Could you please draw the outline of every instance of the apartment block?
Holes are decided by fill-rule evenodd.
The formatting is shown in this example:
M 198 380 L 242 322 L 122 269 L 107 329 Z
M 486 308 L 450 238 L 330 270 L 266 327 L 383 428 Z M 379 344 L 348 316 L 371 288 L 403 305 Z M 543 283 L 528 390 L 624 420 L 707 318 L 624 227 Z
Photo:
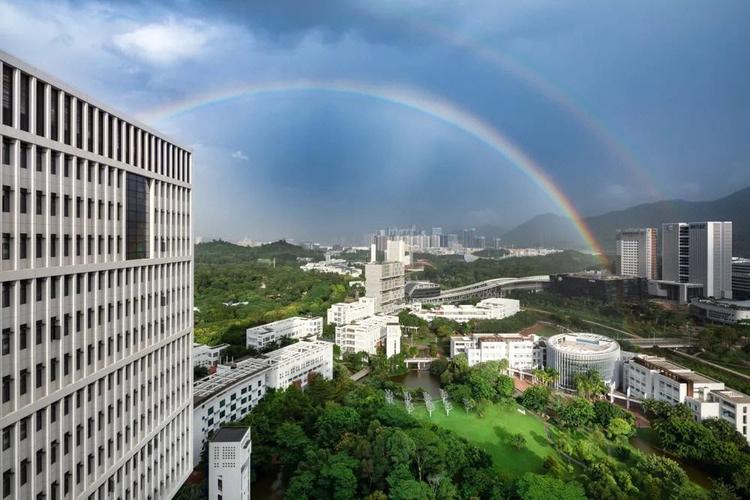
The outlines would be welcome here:
M 251 328 L 246 329 L 246 343 L 247 347 L 259 350 L 263 349 L 274 343 L 278 342 L 283 338 L 291 338 L 295 339 L 311 337 L 316 337 L 322 334 L 323 324 L 323 317 L 301 317 L 292 317 Z
M 743 300 L 750 300 L 750 259 L 734 258 L 732 260 L 732 295 L 734 299 Z
M 2 498 L 106 499 L 171 498 L 192 470 L 191 424 L 192 406 L 193 248 L 191 206 L 192 154 L 186 147 L 1 51 L 2 105 L 0 112 L 0 184 L 2 188 L 0 279 L 0 323 L 2 330 L 0 411 Z

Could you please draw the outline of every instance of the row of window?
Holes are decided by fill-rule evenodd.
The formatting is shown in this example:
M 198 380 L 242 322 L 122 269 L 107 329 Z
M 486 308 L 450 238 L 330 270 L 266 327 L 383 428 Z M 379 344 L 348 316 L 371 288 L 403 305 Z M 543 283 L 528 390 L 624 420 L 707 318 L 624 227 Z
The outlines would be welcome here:
M 4 63 L 2 85 L 2 123 L 50 139 L 138 167 L 190 183 L 190 153 L 112 115 L 39 80 L 33 89 L 31 77 L 22 70 L 17 84 L 14 75 L 17 70 Z M 18 93 L 18 119 L 15 124 L 16 93 Z M 35 123 L 32 128 L 31 117 L 34 113 Z M 36 93 L 35 99 L 30 95 Z

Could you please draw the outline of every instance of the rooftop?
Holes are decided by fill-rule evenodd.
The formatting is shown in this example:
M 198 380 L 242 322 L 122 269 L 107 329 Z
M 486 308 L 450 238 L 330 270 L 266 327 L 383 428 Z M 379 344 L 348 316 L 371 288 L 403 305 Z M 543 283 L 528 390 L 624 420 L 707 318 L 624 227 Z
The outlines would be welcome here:
M 249 431 L 250 427 L 222 427 L 214 434 L 210 440 L 210 442 L 240 442 L 245 436 Z
M 729 389 L 725 389 L 727 390 L 712 391 L 712 393 L 720 396 L 721 398 L 736 404 L 750 404 L 750 396 L 740 392 Z
M 306 354 L 331 348 L 332 348 L 333 343 L 319 340 L 313 341 L 300 341 L 294 344 L 278 349 L 266 354 L 264 357 L 266 361 L 269 365 L 273 364 L 282 363 L 287 361 L 294 360 Z
M 194 406 L 198 406 L 207 400 L 225 391 L 248 378 L 259 374 L 270 368 L 266 360 L 257 358 L 248 358 L 230 365 L 219 365 L 217 372 L 209 376 L 194 383 L 193 391 L 194 395 Z
M 611 338 L 600 335 L 588 333 L 567 333 L 552 336 L 548 340 L 548 345 L 554 346 L 559 350 L 575 354 L 598 354 L 613 353 L 619 351 L 619 344 Z
M 652 369 L 657 369 L 666 372 L 675 376 L 675 378 L 681 379 L 686 382 L 701 383 L 720 383 L 716 380 L 708 377 L 699 373 L 694 372 L 688 368 L 679 365 L 660 357 L 654 356 L 636 356 L 633 360 L 637 363 Z

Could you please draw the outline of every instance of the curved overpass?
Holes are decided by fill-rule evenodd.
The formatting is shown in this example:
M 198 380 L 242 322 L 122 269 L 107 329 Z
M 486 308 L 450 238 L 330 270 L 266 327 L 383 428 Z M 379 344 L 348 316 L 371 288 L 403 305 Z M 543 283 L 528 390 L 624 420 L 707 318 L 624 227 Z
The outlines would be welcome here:
M 420 302 L 434 304 L 442 304 L 446 303 L 457 302 L 471 298 L 480 298 L 499 297 L 504 296 L 507 291 L 518 290 L 540 290 L 549 283 L 549 275 L 516 278 L 500 278 L 492 279 L 457 288 L 442 291 L 438 297 L 426 298 Z

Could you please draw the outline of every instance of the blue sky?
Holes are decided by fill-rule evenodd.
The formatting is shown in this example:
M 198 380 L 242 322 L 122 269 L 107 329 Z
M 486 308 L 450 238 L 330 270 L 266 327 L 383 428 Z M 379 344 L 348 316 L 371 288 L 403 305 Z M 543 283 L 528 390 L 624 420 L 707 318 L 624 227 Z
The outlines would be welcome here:
M 542 167 L 585 216 L 661 198 L 713 199 L 750 184 L 750 29 L 749 1 L 571 2 L 533 0 L 521 2 L 420 0 L 413 2 L 379 1 L 167 2 L 73 2 L 0 0 L 0 47 L 132 115 L 139 116 L 195 149 L 195 231 L 199 236 L 260 239 L 359 236 L 377 226 L 414 224 L 449 228 L 485 224 L 510 227 L 540 212 L 561 212 L 556 202 L 502 155 L 455 126 L 415 110 L 363 96 L 326 92 L 288 92 L 251 96 L 204 107 L 172 117 L 153 117 L 153 109 L 232 86 L 303 80 L 335 80 L 401 88 L 432 95 L 490 124 Z

